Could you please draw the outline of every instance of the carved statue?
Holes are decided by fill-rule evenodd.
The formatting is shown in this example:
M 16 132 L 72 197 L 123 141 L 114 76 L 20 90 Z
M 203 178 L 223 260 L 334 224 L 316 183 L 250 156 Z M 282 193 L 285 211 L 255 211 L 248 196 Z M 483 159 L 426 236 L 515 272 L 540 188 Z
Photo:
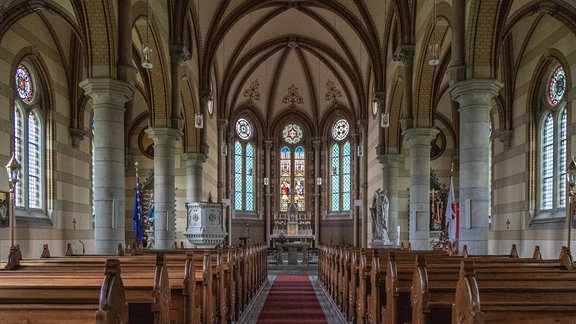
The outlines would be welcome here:
M 389 200 L 385 192 L 380 189 L 377 189 L 374 194 L 373 204 L 371 208 L 370 207 L 373 225 L 373 241 L 377 241 L 390 242 L 388 234 L 389 210 Z

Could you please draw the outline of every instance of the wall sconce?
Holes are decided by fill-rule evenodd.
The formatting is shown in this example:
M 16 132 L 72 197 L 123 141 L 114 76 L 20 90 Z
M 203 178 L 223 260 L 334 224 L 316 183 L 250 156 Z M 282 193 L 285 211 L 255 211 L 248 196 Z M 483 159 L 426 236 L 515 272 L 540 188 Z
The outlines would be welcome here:
M 429 47 L 429 52 L 430 58 L 428 64 L 432 66 L 438 65 L 439 63 L 439 44 L 437 43 L 431 43 L 433 44 L 429 44 L 428 49 Z
M 21 176 L 21 166 L 16 157 L 16 152 L 13 152 L 13 154 L 7 165 L 5 167 L 8 175 L 9 185 L 9 196 L 8 207 L 10 235 L 11 247 L 14 247 L 14 243 L 15 237 L 14 233 L 15 223 L 15 210 L 14 205 L 15 201 L 15 197 L 17 189 L 16 188 Z
M 213 111 L 213 105 L 214 97 L 211 90 L 200 90 L 200 98 L 201 106 L 203 110 L 208 112 L 209 115 L 212 115 Z
M 152 56 L 152 49 L 145 44 L 148 42 L 148 32 L 150 28 L 149 14 L 149 10 L 150 8 L 147 0 L 146 5 L 147 5 L 146 24 L 146 42 L 143 43 L 142 51 L 141 56 L 141 64 L 142 68 L 147 69 L 152 69 L 153 67 Z
M 271 180 L 267 177 L 265 177 L 264 180 L 264 185 L 267 186 L 271 183 L 269 181 Z
M 319 176 L 316 180 L 316 184 L 319 186 L 323 185 L 322 184 L 322 178 L 320 177 Z
M 375 91 L 371 100 L 372 112 L 375 117 L 381 109 L 381 107 L 383 107 L 385 103 L 385 92 L 383 91 Z
M 150 48 L 145 44 L 144 44 L 142 49 L 141 64 L 142 68 L 147 69 L 152 69 L 154 65 L 153 66 L 152 57 L 152 49 Z
M 357 156 L 359 157 L 363 156 L 363 150 L 361 145 L 358 145 L 357 148 Z
M 388 128 L 390 125 L 390 120 L 389 113 L 385 112 L 381 113 L 381 121 L 380 126 L 383 128 Z
M 201 129 L 202 127 L 203 129 L 203 114 L 201 113 L 195 113 L 195 124 L 194 122 L 195 128 Z
M 430 43 L 428 47 L 429 51 L 430 58 L 428 62 L 429 65 L 434 66 L 439 64 L 439 44 L 435 41 Z M 432 32 L 433 38 L 434 40 L 438 39 L 436 36 L 436 21 L 437 17 L 436 12 L 436 0 L 434 0 L 433 11 Z

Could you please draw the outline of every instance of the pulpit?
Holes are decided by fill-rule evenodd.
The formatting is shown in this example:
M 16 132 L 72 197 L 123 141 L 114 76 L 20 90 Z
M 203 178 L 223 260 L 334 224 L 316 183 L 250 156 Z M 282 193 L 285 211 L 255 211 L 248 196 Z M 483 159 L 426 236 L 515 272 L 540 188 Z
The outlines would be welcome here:
M 194 247 L 199 248 L 212 248 L 222 244 L 227 235 L 224 229 L 224 223 L 223 204 L 219 203 L 203 202 L 186 203 L 187 213 L 187 229 L 183 234 Z

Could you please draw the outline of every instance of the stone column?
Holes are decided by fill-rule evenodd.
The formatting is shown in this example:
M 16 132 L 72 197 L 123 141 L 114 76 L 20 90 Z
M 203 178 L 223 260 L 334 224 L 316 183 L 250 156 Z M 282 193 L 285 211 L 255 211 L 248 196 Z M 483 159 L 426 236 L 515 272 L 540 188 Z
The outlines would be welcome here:
M 450 92 L 451 98 L 459 103 L 460 123 L 460 129 L 462 133 L 460 137 L 460 157 L 459 174 L 460 180 L 458 200 L 460 204 L 459 248 L 466 244 L 470 254 L 488 254 L 488 219 L 490 204 L 490 181 L 489 164 L 490 144 L 488 131 L 490 118 L 491 101 L 503 86 L 499 81 L 491 79 L 473 79 L 453 83 Z
M 154 127 L 145 130 L 149 137 L 153 139 L 154 143 L 154 196 L 155 218 L 154 232 L 155 238 L 154 247 L 158 249 L 164 249 L 173 248 L 175 240 L 175 223 L 176 219 L 175 210 L 175 142 L 181 138 L 181 133 L 178 129 L 159 127 Z
M 430 144 L 439 131 L 435 128 L 413 128 L 402 132 L 409 144 L 410 148 L 410 178 L 411 176 L 410 195 L 409 237 L 412 249 L 423 250 L 429 249 L 430 206 Z
M 405 98 L 402 102 L 402 113 L 400 121 L 402 130 L 407 130 L 413 128 L 413 89 L 413 62 L 415 49 L 415 45 L 406 44 L 399 45 L 394 54 L 393 59 L 396 61 L 401 61 L 403 65 L 402 70 L 404 78 L 403 98 Z
M 321 155 L 322 141 L 318 140 L 313 141 L 314 155 L 314 212 L 314 232 L 315 238 L 314 243 L 314 247 L 317 247 L 320 239 L 319 224 L 321 219 L 320 215 L 321 213 L 320 209 L 321 189 L 321 185 L 317 180 L 322 178 L 321 171 Z
M 228 125 L 228 120 L 220 117 L 217 121 L 218 131 L 218 141 L 219 145 L 218 164 L 218 202 L 223 202 L 227 199 L 231 201 L 225 184 L 230 177 L 227 173 L 228 153 L 226 139 L 226 133 Z M 231 214 L 230 212 L 231 208 L 230 204 L 225 204 L 222 211 L 226 222 L 226 229 L 228 233 L 227 245 L 232 247 L 231 234 Z
M 360 216 L 362 219 L 362 229 L 363 238 L 362 247 L 368 247 L 367 230 L 368 220 L 370 213 L 368 205 L 368 184 L 367 179 L 368 161 L 364 154 L 365 149 L 368 145 L 367 140 L 367 131 L 368 125 L 366 120 L 358 120 L 359 143 L 358 141 L 359 151 L 358 151 L 352 153 L 358 161 L 358 176 L 355 178 L 359 180 L 356 187 L 356 192 L 355 199 L 359 199 L 362 203 L 360 207 L 360 211 L 355 215 L 355 233 L 358 233 L 359 222 Z M 355 201 L 351 201 L 351 205 L 356 211 L 355 205 Z
M 264 212 L 265 224 L 265 238 L 267 243 L 272 242 L 270 241 L 271 229 L 271 219 L 272 215 L 271 206 L 271 194 L 270 185 L 271 181 L 270 177 L 271 173 L 271 150 L 273 143 L 271 140 L 264 140 L 265 158 L 264 164 L 265 162 L 264 178 L 268 179 L 268 183 L 264 184 L 265 196 L 265 208 Z
M 389 199 L 389 224 L 386 224 L 390 240 L 395 244 L 399 241 L 397 233 L 397 226 L 401 226 L 401 232 L 406 233 L 408 229 L 408 218 L 399 219 L 399 215 L 398 192 L 399 192 L 398 185 L 399 168 L 404 161 L 404 156 L 397 154 L 378 154 L 377 157 L 382 166 L 383 178 L 383 183 L 382 190 L 384 190 Z
M 202 186 L 203 164 L 206 162 L 207 158 L 206 154 L 202 153 L 184 153 L 181 157 L 181 161 L 185 168 L 186 172 L 187 193 L 186 202 L 190 203 L 193 202 L 202 202 L 202 193 L 203 189 Z
M 184 126 L 184 122 L 181 113 L 180 68 L 182 61 L 190 59 L 190 54 L 185 45 L 170 45 L 169 50 L 170 54 L 171 74 L 171 108 L 171 127 L 175 129 L 182 130 Z
M 125 244 L 125 174 L 124 159 L 125 155 L 124 146 L 124 119 L 125 109 L 124 104 L 133 98 L 133 89 L 127 82 L 104 78 L 88 78 L 78 85 L 84 89 L 86 95 L 92 98 L 94 114 L 94 180 L 95 240 L 95 254 L 116 254 L 118 243 Z

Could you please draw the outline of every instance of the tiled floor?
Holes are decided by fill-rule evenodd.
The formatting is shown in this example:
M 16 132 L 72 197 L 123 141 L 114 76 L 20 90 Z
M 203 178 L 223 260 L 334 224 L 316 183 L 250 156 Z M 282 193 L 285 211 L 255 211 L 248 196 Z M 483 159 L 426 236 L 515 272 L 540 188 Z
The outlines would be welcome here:
M 346 324 L 346 320 L 332 300 L 327 294 L 322 285 L 318 281 L 317 270 L 317 264 L 311 264 L 309 265 L 300 263 L 297 265 L 292 265 L 280 264 L 282 265 L 272 264 L 268 264 L 268 281 L 261 289 L 242 315 L 238 322 L 241 324 L 251 324 L 256 322 L 266 299 L 268 293 L 275 279 L 277 274 L 305 274 L 309 276 L 316 293 L 319 302 L 325 314 L 329 324 Z

